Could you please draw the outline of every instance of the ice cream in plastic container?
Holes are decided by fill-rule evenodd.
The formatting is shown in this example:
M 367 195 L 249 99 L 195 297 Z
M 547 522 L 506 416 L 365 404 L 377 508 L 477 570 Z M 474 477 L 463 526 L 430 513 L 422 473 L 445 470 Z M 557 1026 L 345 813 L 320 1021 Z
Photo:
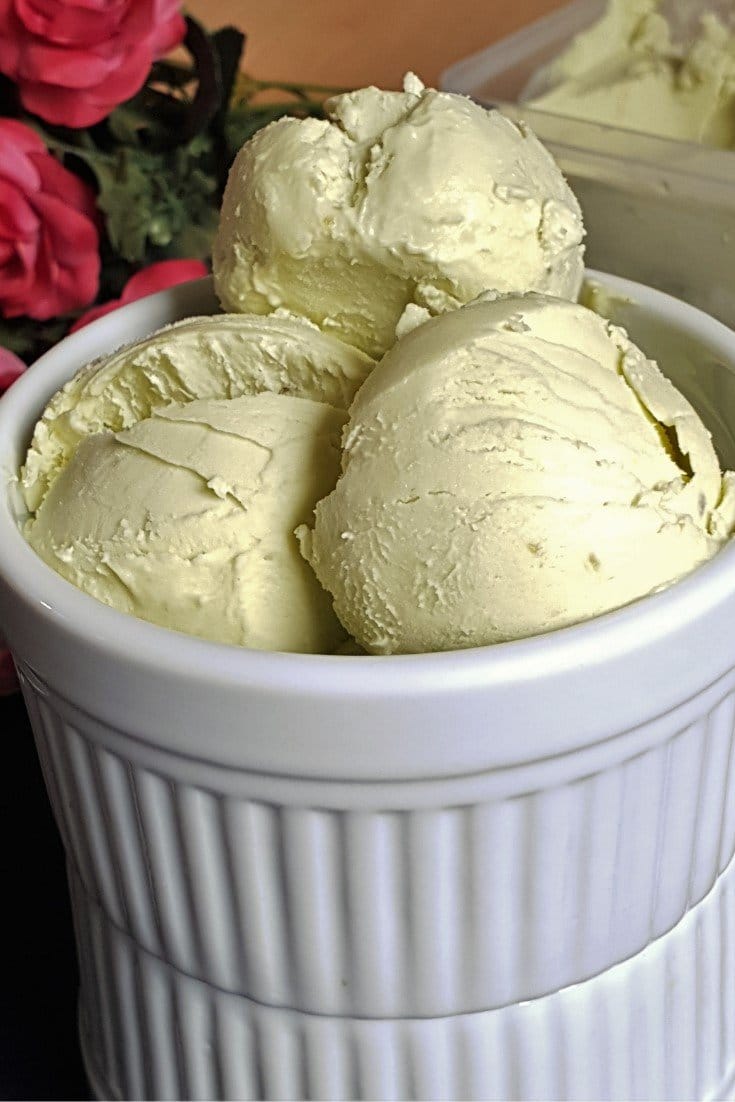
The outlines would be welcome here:
M 708 116 L 706 105 L 692 106 L 697 97 L 710 104 L 717 94 L 714 76 L 690 97 L 691 118 L 682 124 L 683 110 L 656 111 L 642 105 L 638 113 L 667 137 L 626 128 L 609 116 L 605 122 L 560 114 L 554 108 L 554 66 L 578 35 L 601 21 L 608 7 L 607 0 L 575 0 L 537 22 L 448 68 L 442 75 L 441 87 L 496 105 L 513 118 L 525 120 L 556 158 L 581 203 L 587 231 L 587 261 L 594 267 L 644 282 L 699 306 L 727 324 L 735 326 L 735 263 L 732 245 L 735 240 L 735 151 L 716 145 L 727 145 L 725 134 L 713 129 L 714 146 L 690 139 L 702 135 L 700 121 Z M 641 12 L 660 8 L 681 43 L 693 41 L 703 12 L 710 12 L 731 27 L 732 7 L 727 0 L 663 1 L 659 6 L 647 0 L 617 0 L 616 9 Z M 722 55 L 703 60 L 704 70 L 722 68 Z M 664 81 L 656 87 L 659 98 L 665 93 Z M 578 99 L 585 112 L 583 87 Z M 595 93 L 596 82 L 589 90 L 588 102 Z M 726 123 L 731 114 L 726 108 L 722 116 Z
M 601 18 L 575 36 L 562 52 L 532 77 L 522 95 L 522 102 L 538 110 L 716 148 L 735 148 L 735 24 L 726 5 L 710 4 L 698 11 L 689 4 L 659 0 L 610 0 Z
M 86 363 L 166 324 L 218 310 L 210 284 L 180 286 L 114 312 L 61 342 L 18 381 L 0 403 L 0 618 L 16 661 L 54 811 L 67 853 L 81 965 L 80 1031 L 90 1078 L 99 1097 L 352 1098 L 716 1097 L 727 1091 L 734 1061 L 731 1000 L 717 993 L 735 971 L 731 927 L 735 843 L 733 729 L 735 710 L 735 545 L 728 545 L 671 587 L 592 620 L 523 640 L 443 653 L 381 657 L 268 653 L 187 636 L 105 606 L 49 569 L 21 534 L 26 512 L 16 477 L 38 417 L 52 395 Z M 727 328 L 689 306 L 629 281 L 591 274 L 645 353 L 655 356 L 710 426 L 722 468 L 735 462 L 735 337 Z

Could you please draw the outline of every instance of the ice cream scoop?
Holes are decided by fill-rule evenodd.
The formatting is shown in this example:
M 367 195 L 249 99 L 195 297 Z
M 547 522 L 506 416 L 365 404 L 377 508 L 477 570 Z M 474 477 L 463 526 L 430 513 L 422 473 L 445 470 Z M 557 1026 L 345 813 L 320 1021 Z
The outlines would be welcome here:
M 232 398 L 267 391 L 322 401 L 345 410 L 374 363 L 369 357 L 326 334 L 304 319 L 285 316 L 260 317 L 219 315 L 185 319 L 93 363 L 78 373 L 51 399 L 36 427 L 20 478 L 29 511 L 36 511 L 55 478 L 68 462 L 82 439 L 90 434 L 127 428 L 166 404 L 204 398 Z
M 300 318 L 217 316 L 187 319 L 96 362 L 75 375 L 51 400 L 35 429 L 20 480 L 30 516 L 26 529 L 28 541 L 50 566 L 80 589 L 119 609 L 164 626 L 222 642 L 274 650 L 331 651 L 347 637 L 320 585 L 299 554 L 293 528 L 311 519 L 314 504 L 331 489 L 338 475 L 340 434 L 351 399 L 374 361 Z
M 540 291 L 576 299 L 583 273 L 583 229 L 580 207 L 551 156 L 528 129 L 461 96 L 426 89 L 414 75 L 407 76 L 403 93 L 367 88 L 333 98 L 326 105 L 327 119 L 281 119 L 256 134 L 240 151 L 230 171 L 213 252 L 215 287 L 225 310 L 266 314 L 281 306 L 296 312 L 373 356 L 380 356 L 393 344 L 396 324 L 408 303 L 415 303 L 437 314 L 472 299 L 486 289 Z
M 32 547 L 59 574 L 85 592 L 111 606 L 157 624 L 211 640 L 269 650 L 331 652 L 347 637 L 334 615 L 331 602 L 300 555 L 293 529 L 311 518 L 314 502 L 330 491 L 338 475 L 340 434 L 347 414 L 319 401 L 267 393 L 230 399 L 205 399 L 169 404 L 122 431 L 87 435 L 54 481 L 25 533 Z
M 332 592 L 338 617 L 357 642 L 371 653 L 419 652 L 461 648 L 511 640 L 569 625 L 620 606 L 671 583 L 714 554 L 730 534 L 735 518 L 733 474 L 722 475 L 708 432 L 688 402 L 620 329 L 579 305 L 534 294 L 487 297 L 415 328 L 400 340 L 369 377 L 354 401 L 345 433 L 342 476 L 331 494 L 317 505 L 314 530 L 300 529 L 303 551 L 325 588 Z

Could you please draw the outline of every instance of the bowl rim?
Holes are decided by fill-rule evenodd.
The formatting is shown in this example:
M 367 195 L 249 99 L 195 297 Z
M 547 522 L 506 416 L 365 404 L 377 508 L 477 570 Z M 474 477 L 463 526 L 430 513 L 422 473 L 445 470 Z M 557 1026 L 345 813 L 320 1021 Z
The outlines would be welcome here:
M 671 586 L 587 621 L 519 640 L 454 651 L 385 656 L 296 654 L 253 650 L 204 640 L 144 621 L 107 606 L 77 589 L 47 566 L 25 542 L 7 492 L 0 495 L 0 581 L 46 628 L 62 627 L 68 635 L 93 644 L 111 660 L 146 662 L 163 673 L 239 687 L 252 686 L 286 694 L 307 682 L 311 693 L 333 697 L 418 694 L 528 681 L 620 657 L 642 638 L 649 642 L 664 638 L 674 627 L 701 616 L 735 593 L 735 541 Z M 17 456 L 25 455 L 29 434 L 48 398 L 83 364 L 130 341 L 132 330 L 136 339 L 183 316 L 210 313 L 215 302 L 211 277 L 165 290 L 116 310 L 62 340 L 31 366 L 0 400 L 0 478 L 11 483 L 17 473 Z M 675 323 L 720 349 L 735 371 L 735 333 L 699 309 L 643 284 L 589 269 L 585 277 L 621 297 L 633 299 L 664 323 Z

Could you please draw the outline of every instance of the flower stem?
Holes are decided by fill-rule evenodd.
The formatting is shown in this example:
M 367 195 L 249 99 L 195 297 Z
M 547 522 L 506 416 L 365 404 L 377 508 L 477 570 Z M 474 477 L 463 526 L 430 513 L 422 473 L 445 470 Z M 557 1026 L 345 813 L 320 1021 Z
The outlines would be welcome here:
M 340 87 L 285 81 L 256 79 L 245 72 L 240 72 L 236 78 L 233 97 L 235 101 L 248 101 L 259 93 L 272 91 L 289 93 L 306 102 L 316 102 L 315 97 L 319 97 L 319 102 L 323 97 L 341 93 L 348 90 Z
M 47 136 L 46 143 L 49 148 L 58 153 L 74 155 L 86 160 L 95 160 L 104 163 L 112 164 L 116 163 L 116 159 L 114 155 L 108 154 L 87 145 L 83 146 L 75 146 L 61 141 L 55 137 Z

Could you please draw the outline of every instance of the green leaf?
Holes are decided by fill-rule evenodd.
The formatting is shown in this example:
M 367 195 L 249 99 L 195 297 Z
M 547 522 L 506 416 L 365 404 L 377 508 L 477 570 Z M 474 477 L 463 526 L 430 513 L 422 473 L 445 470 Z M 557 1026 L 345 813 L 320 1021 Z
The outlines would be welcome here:
M 151 128 L 151 118 L 150 113 L 138 96 L 123 105 L 115 109 L 107 119 L 109 130 L 116 142 L 126 145 L 136 146 L 141 144 L 140 138 Z
M 216 226 L 219 201 L 216 178 L 208 166 L 211 156 L 211 139 L 206 135 L 199 135 L 187 145 L 166 153 L 150 153 L 140 149 L 120 148 L 110 164 L 106 162 L 93 165 L 99 186 L 98 205 L 105 215 L 107 232 L 112 249 L 129 263 L 140 264 L 165 256 L 207 258 Z
M 30 326 L 30 319 L 0 319 L 0 347 L 3 347 L 24 358 L 30 350 L 32 345 L 36 338 L 35 332 Z
M 206 261 L 210 258 L 213 238 L 216 232 L 219 220 L 218 210 L 212 208 L 207 212 L 203 212 L 200 221 L 185 223 L 164 251 L 165 258 L 192 258 Z
M 131 150 L 121 149 L 111 166 L 97 164 L 93 165 L 99 186 L 98 205 L 106 217 L 106 228 L 112 246 L 124 259 L 133 262 L 142 260 L 145 256 L 147 238 L 150 232 L 154 206 L 153 181 L 150 172 L 146 170 L 143 154 L 136 154 Z
M 66 333 L 73 320 L 71 314 L 46 321 L 39 321 L 24 316 L 12 319 L 0 318 L 0 346 L 12 351 L 27 363 L 31 363 L 61 339 Z

